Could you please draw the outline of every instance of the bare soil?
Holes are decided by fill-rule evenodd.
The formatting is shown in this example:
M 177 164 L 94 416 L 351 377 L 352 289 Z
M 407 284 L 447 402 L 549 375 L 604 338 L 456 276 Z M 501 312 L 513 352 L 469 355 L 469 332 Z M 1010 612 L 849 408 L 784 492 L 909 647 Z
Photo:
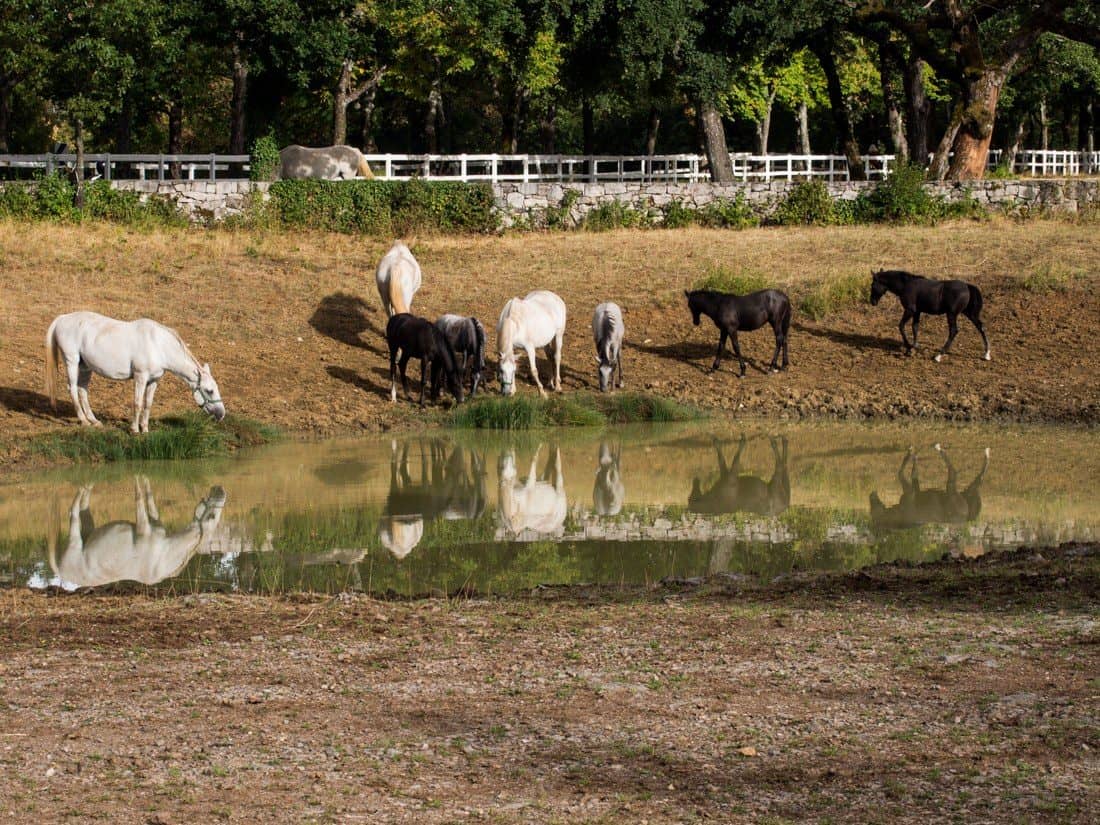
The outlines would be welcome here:
M 1095 594 L 1100 591 L 1100 546 L 1060 547 L 921 567 L 885 566 L 850 575 L 794 577 L 759 586 L 733 577 L 646 589 L 541 589 L 514 599 L 387 602 L 352 596 L 334 598 L 71 596 L 11 591 L 0 594 L 0 817 L 6 821 L 217 822 L 805 822 L 1095 822 L 1100 816 L 1100 651 Z
M 926 227 L 855 227 L 726 231 L 692 230 L 532 234 L 500 237 L 430 238 L 413 243 L 426 276 L 413 310 L 433 318 L 449 310 L 479 316 L 491 333 L 506 298 L 540 287 L 559 291 L 570 309 L 563 373 L 567 392 L 597 387 L 589 320 L 595 303 L 612 298 L 624 307 L 627 332 L 624 366 L 628 389 L 646 390 L 731 415 L 992 419 L 1094 423 L 1100 418 L 1099 255 L 1095 225 L 1047 221 L 1022 224 L 1004 221 Z M 139 231 L 106 225 L 78 226 L 0 222 L 0 451 L 9 462 L 26 457 L 25 437 L 75 424 L 70 401 L 63 399 L 54 412 L 42 393 L 43 337 L 50 320 L 60 313 L 87 308 L 118 317 L 150 316 L 176 327 L 199 357 L 210 362 L 231 411 L 297 432 L 320 435 L 421 426 L 440 417 L 388 399 L 388 361 L 373 271 L 390 242 L 342 235 L 242 233 L 203 230 Z M 817 284 L 885 267 L 906 268 L 936 277 L 965 277 L 982 287 L 994 361 L 982 362 L 979 337 L 963 318 L 953 355 L 938 365 L 929 357 L 947 336 L 944 318 L 925 318 L 920 355 L 904 358 L 896 326 L 902 311 L 891 295 L 877 307 L 852 305 L 817 322 L 796 311 L 791 337 L 792 369 L 780 376 L 763 373 L 774 344 L 768 329 L 741 338 L 751 365 L 747 378 L 738 381 L 731 356 L 717 375 L 708 373 L 718 336 L 711 324 L 693 328 L 681 294 L 715 266 L 760 275 L 797 297 Z M 95 380 L 91 403 L 102 419 L 123 425 L 133 396 L 130 384 Z M 191 408 L 190 395 L 171 378 L 157 396 L 156 416 Z

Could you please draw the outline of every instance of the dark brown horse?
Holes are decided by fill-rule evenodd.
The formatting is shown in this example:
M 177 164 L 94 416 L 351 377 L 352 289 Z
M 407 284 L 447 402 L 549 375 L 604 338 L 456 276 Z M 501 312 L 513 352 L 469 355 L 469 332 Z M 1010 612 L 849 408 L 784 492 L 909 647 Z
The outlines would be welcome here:
M 899 325 L 906 355 L 910 355 L 916 350 L 920 318 L 921 314 L 947 315 L 949 335 L 941 350 L 934 357 L 935 362 L 940 362 L 943 355 L 947 354 L 958 331 L 957 316 L 962 313 L 972 322 L 982 337 L 984 348 L 983 360 L 991 360 L 989 344 L 980 316 L 983 304 L 981 292 L 975 285 L 959 280 L 940 281 L 897 270 L 884 270 L 872 273 L 870 301 L 875 306 L 886 292 L 891 292 L 898 296 L 904 312 Z M 912 324 L 913 340 L 911 345 L 906 336 L 905 325 L 911 318 Z
M 771 372 L 779 372 L 777 361 L 781 350 L 783 355 L 782 369 L 789 367 L 788 336 L 791 314 L 790 303 L 787 294 L 773 289 L 767 289 L 741 296 L 709 290 L 696 290 L 685 293 L 695 326 L 700 326 L 700 315 L 708 315 L 720 331 L 717 351 L 711 369 L 716 371 L 728 336 L 731 340 L 740 368 L 739 377 L 743 377 L 746 371 L 745 362 L 740 349 L 738 338 L 738 331 L 753 331 L 767 324 L 771 325 L 775 334 L 776 346 L 770 365 Z

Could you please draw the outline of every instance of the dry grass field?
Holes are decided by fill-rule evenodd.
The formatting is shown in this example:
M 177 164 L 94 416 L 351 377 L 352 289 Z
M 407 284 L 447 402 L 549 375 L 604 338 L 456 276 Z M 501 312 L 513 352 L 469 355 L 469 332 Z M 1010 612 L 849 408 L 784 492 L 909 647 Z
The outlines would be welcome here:
M 738 414 L 985 418 L 1095 422 L 1100 414 L 1100 343 L 1094 333 L 1100 319 L 1100 252 L 1095 225 L 1050 220 L 1025 223 L 1000 220 L 929 227 L 872 227 L 640 231 L 422 238 L 413 245 L 426 277 L 413 309 L 432 318 L 448 310 L 478 315 L 491 330 L 506 298 L 539 287 L 557 290 L 571 308 L 563 370 L 566 390 L 594 388 L 595 378 L 589 321 L 591 308 L 600 300 L 615 299 L 625 308 L 628 337 L 624 361 L 627 386 Z M 389 404 L 383 317 L 372 274 L 389 241 L 344 235 L 192 230 L 142 231 L 102 224 L 81 226 L 0 222 L 0 432 L 10 455 L 18 455 L 20 438 L 73 423 L 71 404 L 64 399 L 53 413 L 42 394 L 43 335 L 52 316 L 86 308 L 121 318 L 149 316 L 176 327 L 200 358 L 211 362 L 230 410 L 294 431 L 321 434 L 415 426 L 424 418 L 411 404 Z M 680 292 L 716 270 L 745 280 L 762 280 L 790 290 L 796 309 L 811 298 L 830 311 L 817 321 L 797 309 L 791 335 L 792 370 L 778 377 L 762 374 L 773 345 L 768 330 L 742 336 L 752 367 L 747 378 L 738 382 L 728 361 L 719 374 L 706 373 L 718 337 L 708 322 L 694 329 Z M 925 319 L 920 357 L 903 359 L 896 331 L 901 310 L 890 295 L 876 308 L 860 302 L 859 280 L 880 267 L 908 268 L 930 276 L 970 278 L 983 288 L 994 361 L 980 362 L 980 341 L 963 318 L 953 357 L 938 365 L 928 357 L 946 334 L 943 318 Z M 92 382 L 92 405 L 105 420 L 121 422 L 127 413 L 131 387 L 99 380 Z M 169 381 L 157 396 L 156 415 L 190 407 L 189 395 Z

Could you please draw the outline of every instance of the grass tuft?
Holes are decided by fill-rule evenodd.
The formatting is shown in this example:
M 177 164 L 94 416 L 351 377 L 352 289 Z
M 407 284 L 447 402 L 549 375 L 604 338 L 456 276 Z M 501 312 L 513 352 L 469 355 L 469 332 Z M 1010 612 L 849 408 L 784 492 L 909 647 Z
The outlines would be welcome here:
M 552 396 L 544 399 L 536 395 L 517 395 L 509 398 L 499 397 L 484 397 L 460 406 L 453 412 L 450 424 L 454 427 L 468 429 L 519 430 L 547 427 L 572 427 L 601 426 L 608 423 L 667 422 L 696 420 L 702 417 L 702 412 L 667 399 L 640 393 L 616 393 L 607 395 L 585 394 L 570 396 Z
M 862 275 L 850 274 L 832 278 L 811 287 L 802 295 L 798 305 L 800 311 L 817 321 L 844 309 L 867 302 L 869 295 L 869 277 Z
M 743 268 L 733 269 L 722 266 L 711 266 L 703 277 L 694 283 L 693 289 L 702 289 L 742 295 L 776 286 L 775 280 L 756 270 Z
M 267 443 L 280 437 L 276 428 L 242 417 L 232 415 L 219 424 L 202 414 L 190 413 L 182 416 L 171 416 L 154 422 L 149 433 L 137 437 L 122 428 L 80 428 L 42 435 L 31 441 L 31 450 L 50 457 L 62 457 L 77 461 L 181 460 L 224 455 L 239 448 Z
M 1064 291 L 1068 289 L 1072 281 L 1080 277 L 1079 273 L 1073 271 L 1061 265 L 1048 263 L 1031 271 L 1020 280 L 1020 287 L 1029 292 L 1040 294 L 1046 294 Z

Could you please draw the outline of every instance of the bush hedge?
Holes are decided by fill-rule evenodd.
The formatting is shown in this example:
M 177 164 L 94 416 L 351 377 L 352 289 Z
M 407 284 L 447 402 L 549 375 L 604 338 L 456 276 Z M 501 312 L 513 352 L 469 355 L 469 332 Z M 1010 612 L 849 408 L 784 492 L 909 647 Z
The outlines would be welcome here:
M 71 179 L 61 174 L 52 174 L 27 182 L 9 182 L 0 187 L 0 217 L 70 221 L 96 219 L 127 224 L 178 225 L 187 223 L 187 219 L 177 209 L 174 203 L 166 198 L 151 196 L 143 201 L 137 192 L 114 189 L 106 179 L 85 183 L 84 209 L 80 210 L 75 207 L 76 186 Z

